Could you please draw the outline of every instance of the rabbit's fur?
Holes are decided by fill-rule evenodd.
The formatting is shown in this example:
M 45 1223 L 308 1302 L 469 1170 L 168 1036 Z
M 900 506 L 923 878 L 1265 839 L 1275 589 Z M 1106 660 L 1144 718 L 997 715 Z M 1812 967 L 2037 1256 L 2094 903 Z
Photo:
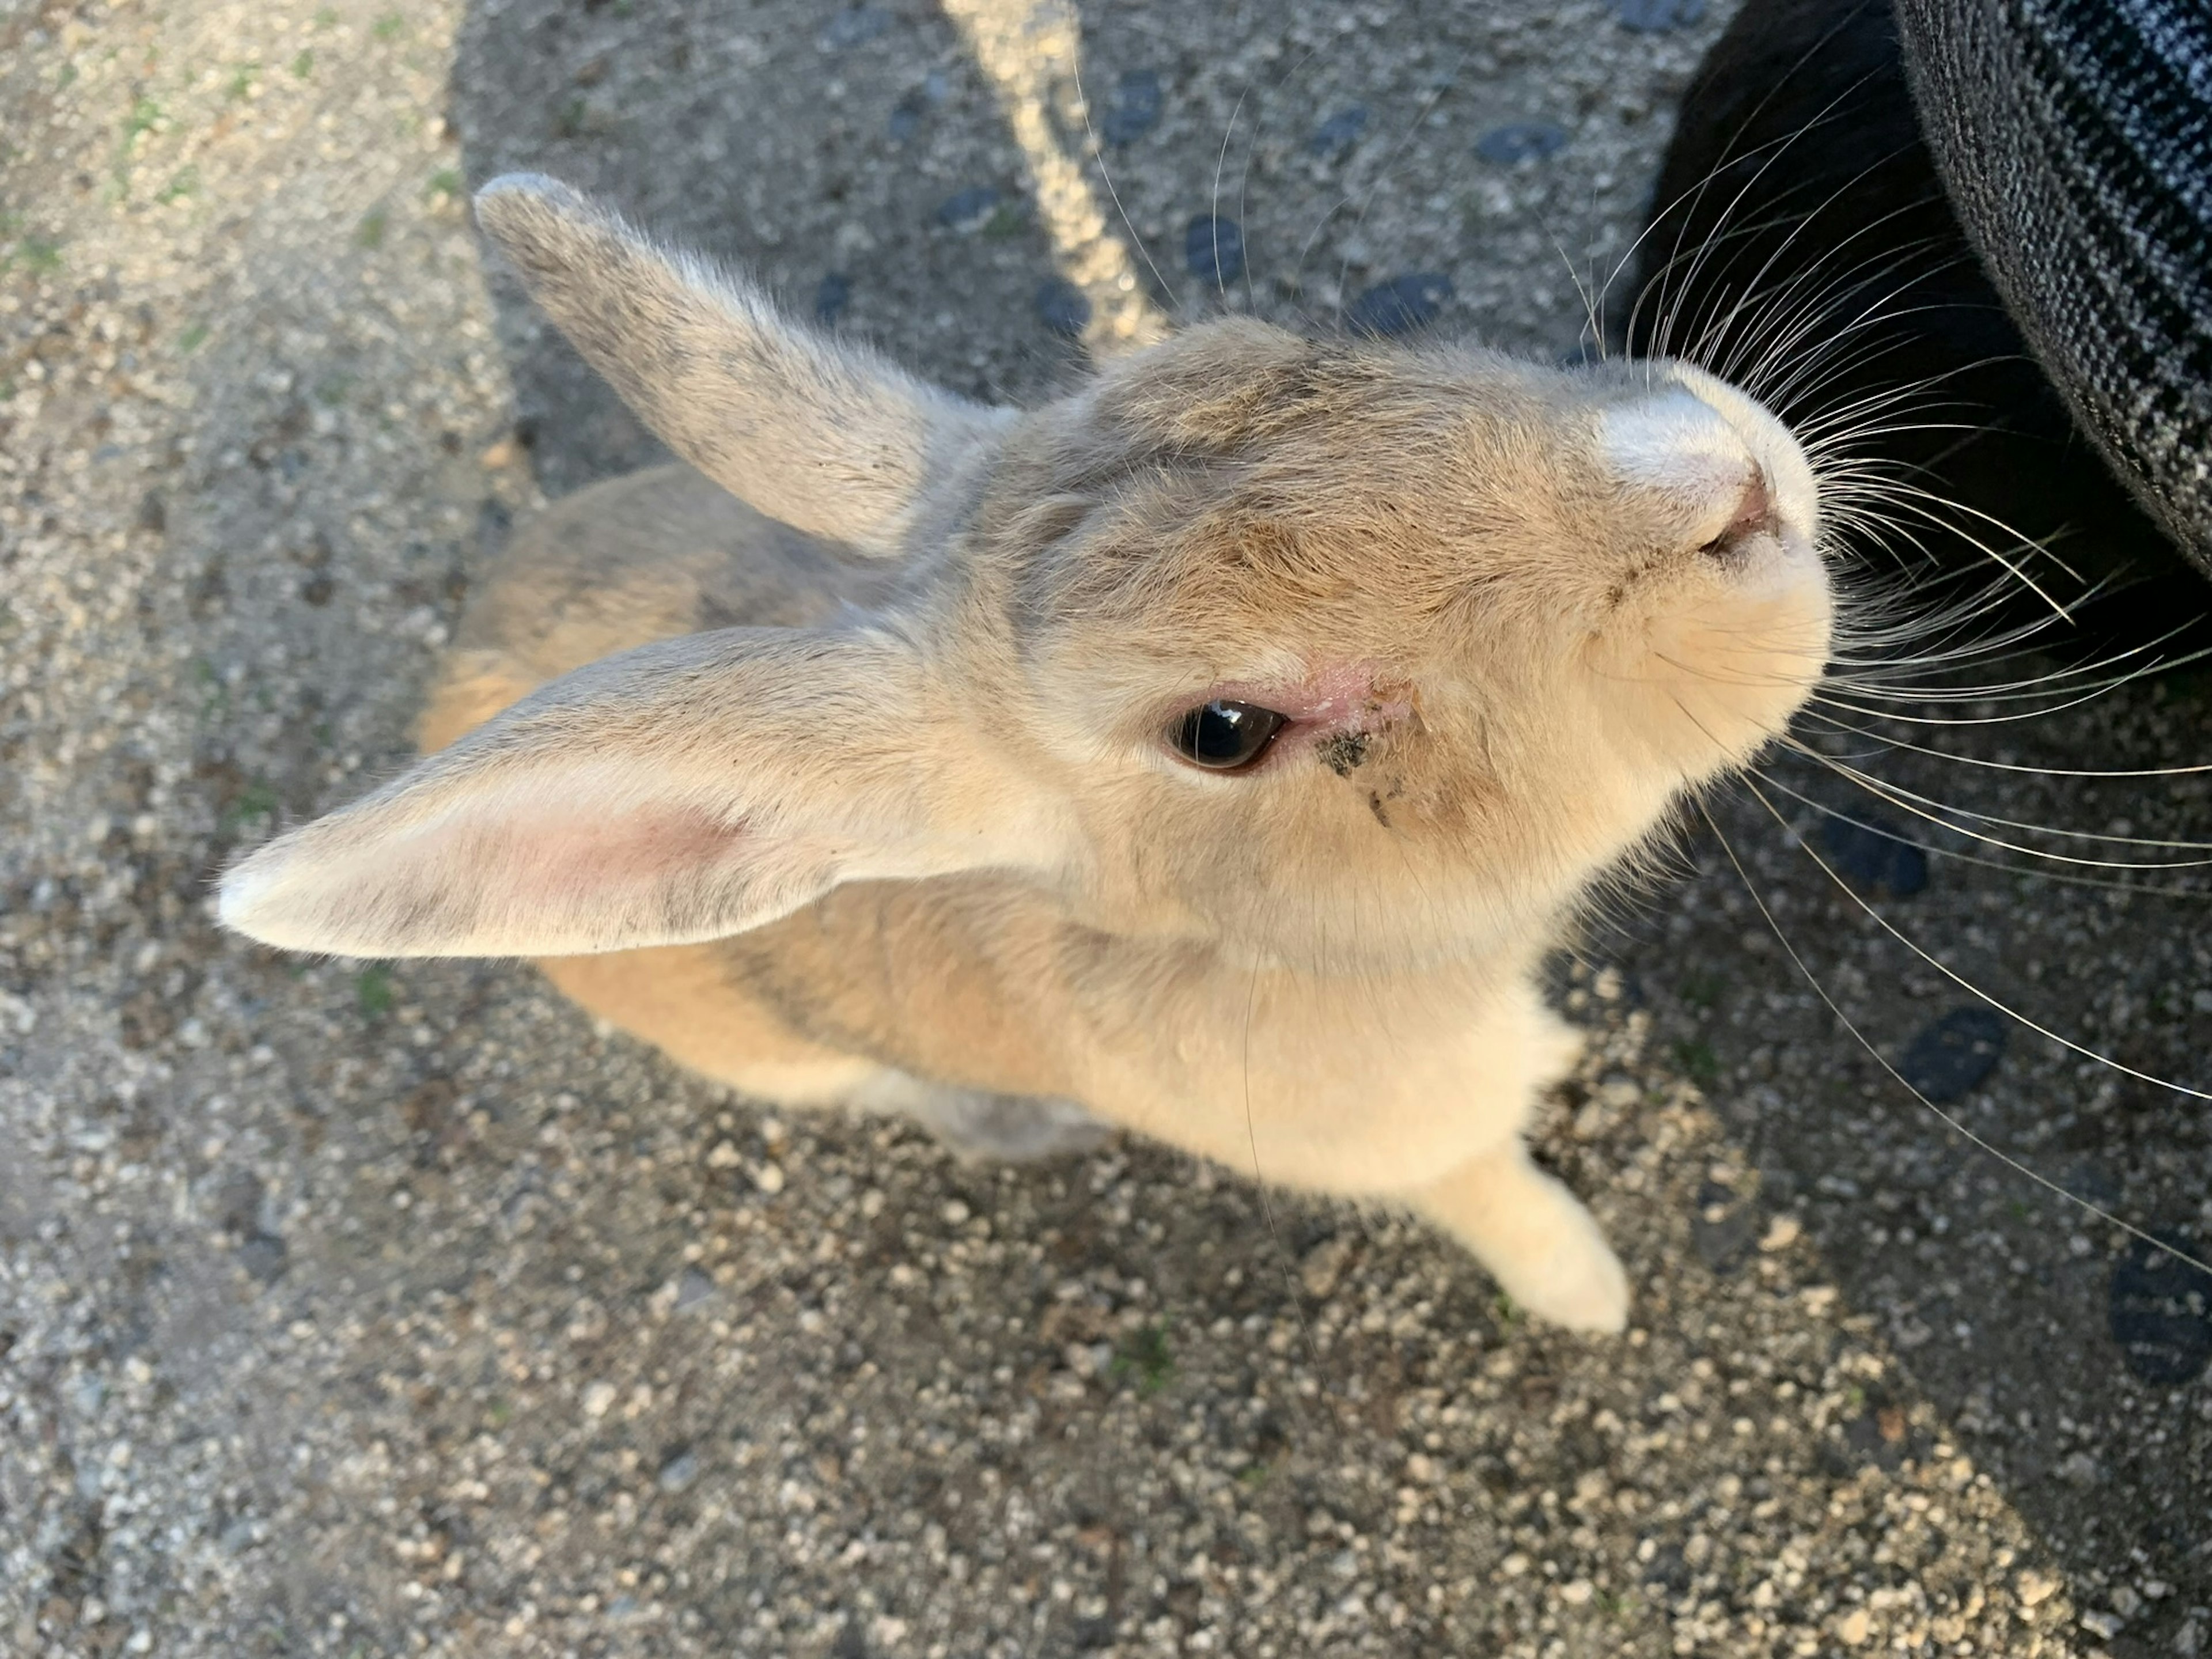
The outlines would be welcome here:
M 905 1109 L 995 1151 L 1036 1151 L 1092 1130 L 1093 1114 L 1276 1182 L 1407 1202 L 1467 1243 L 1522 1305 L 1572 1327 L 1620 1328 L 1627 1282 L 1591 1218 L 1522 1148 L 1532 1099 L 1570 1066 L 1576 1042 L 1534 989 L 1534 969 L 1590 884 L 1644 842 L 1684 793 L 1747 758 L 1778 731 L 1823 670 L 1832 617 L 1811 471 L 1786 430 L 1731 388 L 1676 365 L 1553 369 L 1474 348 L 1309 340 L 1245 319 L 1194 326 L 1034 411 L 981 408 L 778 318 L 738 279 L 657 247 L 552 180 L 517 177 L 487 187 L 477 213 L 556 320 L 685 461 L 579 492 L 525 531 L 473 605 L 422 724 L 428 759 L 358 803 L 255 851 L 223 879 L 222 920 L 272 945 L 360 956 L 533 955 L 568 995 L 702 1072 L 766 1100 Z M 1225 775 L 1188 764 L 1165 738 L 1183 712 L 1218 697 L 1267 706 L 1290 723 L 1250 770 Z

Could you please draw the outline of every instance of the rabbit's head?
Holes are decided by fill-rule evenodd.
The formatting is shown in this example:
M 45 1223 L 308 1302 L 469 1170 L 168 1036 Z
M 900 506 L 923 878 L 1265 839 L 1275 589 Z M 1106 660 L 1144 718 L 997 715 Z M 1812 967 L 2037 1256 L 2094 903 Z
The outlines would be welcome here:
M 899 599 L 833 629 L 725 629 L 642 647 L 569 674 L 354 805 L 258 850 L 224 878 L 222 919 L 272 944 L 362 955 L 568 953 L 720 937 L 785 914 L 842 882 L 1001 870 L 1057 889 L 1076 916 L 1107 931 L 1212 938 L 1256 956 L 1319 966 L 1403 963 L 1527 939 L 1650 831 L 1682 793 L 1746 759 L 1778 732 L 1823 671 L 1832 618 L 1812 473 L 1788 431 L 1748 398 L 1694 369 L 1662 362 L 1562 370 L 1465 347 L 1310 340 L 1248 320 L 1204 325 L 1115 363 L 1072 394 L 1030 413 L 983 408 L 922 386 L 866 355 L 790 326 L 730 276 L 656 249 L 607 213 L 550 181 L 518 178 L 487 188 L 478 214 L 563 330 L 678 453 L 757 508 L 902 568 Z

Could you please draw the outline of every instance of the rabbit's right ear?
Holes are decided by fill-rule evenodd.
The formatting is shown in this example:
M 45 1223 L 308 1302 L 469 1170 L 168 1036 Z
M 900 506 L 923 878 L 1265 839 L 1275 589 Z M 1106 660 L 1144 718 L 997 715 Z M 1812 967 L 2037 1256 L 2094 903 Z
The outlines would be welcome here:
M 511 173 L 490 181 L 475 197 L 477 221 L 521 274 L 533 295 L 581 354 L 677 455 L 761 512 L 803 531 L 878 555 L 898 551 L 929 483 L 1009 416 L 927 386 L 866 351 L 832 341 L 781 317 L 751 283 L 701 258 L 659 248 L 608 209 L 549 177 Z
M 218 913 L 224 926 L 279 947 L 360 957 L 565 955 L 708 940 L 762 925 L 850 880 L 922 878 L 969 870 L 1048 868 L 1064 837 L 1052 800 L 980 732 L 988 731 L 912 641 L 884 631 L 735 629 L 670 640 L 605 659 L 553 682 L 361 800 L 256 849 L 222 877 Z

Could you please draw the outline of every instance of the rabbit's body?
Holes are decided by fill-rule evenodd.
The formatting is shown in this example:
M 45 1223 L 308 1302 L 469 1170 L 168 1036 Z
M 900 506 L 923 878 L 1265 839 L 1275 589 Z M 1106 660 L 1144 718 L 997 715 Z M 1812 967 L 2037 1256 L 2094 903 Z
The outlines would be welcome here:
M 488 190 L 479 210 L 568 334 L 699 473 L 661 468 L 580 493 L 527 528 L 474 603 L 422 728 L 431 759 L 365 800 L 258 851 L 225 878 L 224 920 L 270 943 L 365 955 L 531 954 L 571 997 L 700 1070 L 769 1100 L 906 1110 L 980 1150 L 1033 1152 L 1096 1132 L 1091 1114 L 1273 1182 L 1409 1203 L 1464 1240 L 1525 1306 L 1573 1326 L 1619 1328 L 1627 1281 L 1589 1215 L 1526 1157 L 1520 1134 L 1536 1096 L 1571 1063 L 1575 1041 L 1534 992 L 1534 969 L 1593 882 L 1634 851 L 1685 790 L 1746 759 L 1780 728 L 1823 668 L 1831 617 L 1812 474 L 1790 435 L 1740 393 L 1680 366 L 1561 371 L 1476 350 L 1309 341 L 1246 321 L 1211 324 L 1115 364 L 1076 394 L 1028 413 L 978 409 L 783 323 L 732 279 L 660 252 L 556 185 L 521 180 Z
M 853 1105 L 908 1112 L 968 1151 L 1020 1158 L 1095 1139 L 1099 1117 L 1289 1185 L 1413 1200 L 1437 1175 L 1513 1143 L 1537 1094 L 1572 1064 L 1575 1040 L 1530 993 L 1534 961 L 1549 940 L 1406 972 L 1323 974 L 1252 961 L 1203 939 L 1128 936 L 1085 925 L 1035 883 L 976 872 L 930 880 L 848 884 L 784 918 L 714 942 L 540 959 L 539 966 L 573 1001 L 752 1097 L 789 1106 Z M 679 464 L 613 479 L 564 499 L 524 528 L 472 601 L 419 728 L 425 751 L 440 749 L 547 682 L 618 651 L 678 635 L 737 625 L 808 626 L 887 596 L 884 566 L 845 555 L 757 514 Z

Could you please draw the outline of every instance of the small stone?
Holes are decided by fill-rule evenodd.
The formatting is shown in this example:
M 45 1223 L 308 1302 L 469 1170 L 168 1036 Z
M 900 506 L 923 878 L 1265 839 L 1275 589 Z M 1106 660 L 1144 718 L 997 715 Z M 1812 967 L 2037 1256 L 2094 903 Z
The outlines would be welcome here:
M 1319 125 L 1308 142 L 1309 153 L 1330 161 L 1340 161 L 1350 152 L 1369 124 L 1370 112 L 1364 106 L 1354 105 L 1333 113 Z
M 717 1288 L 711 1276 L 696 1267 L 688 1267 L 679 1279 L 675 1305 L 679 1311 L 688 1311 L 713 1298 L 717 1294 Z
M 696 1452 L 686 1447 L 666 1457 L 659 1470 L 656 1479 L 660 1490 L 672 1493 L 681 1492 L 692 1482 L 699 1471 L 699 1461 Z
M 1622 27 L 1634 32 L 1647 33 L 1669 32 L 1694 26 L 1704 17 L 1706 0 L 1614 0 L 1615 15 Z
M 2006 1019 L 1992 1009 L 1978 1005 L 1952 1009 L 1916 1035 L 1896 1066 L 1904 1081 L 1928 1101 L 1938 1104 L 1956 1102 L 1981 1084 L 1995 1068 L 2006 1044 Z
M 1104 142 L 1116 146 L 1126 145 L 1149 132 L 1160 118 L 1164 102 L 1162 85 L 1158 73 L 1150 70 L 1136 70 L 1124 73 L 1116 82 L 1112 100 L 1100 124 L 1100 134 Z
M 142 497 L 136 520 L 137 529 L 154 533 L 161 533 L 167 530 L 166 504 L 160 492 L 149 489 Z
M 1340 1237 L 1325 1240 L 1308 1252 L 1300 1264 L 1300 1278 L 1309 1294 L 1319 1299 L 1330 1296 L 1340 1283 L 1353 1254 L 1351 1242 Z
M 1858 1607 L 1852 1610 L 1838 1620 L 1835 1627 L 1835 1633 L 1838 1639 L 1846 1645 L 1855 1647 L 1862 1645 L 1869 1640 L 1872 1632 L 1871 1618 L 1865 1607 Z
M 1589 1603 L 1593 1598 L 1595 1589 L 1591 1580 L 1585 1578 L 1577 1578 L 1561 1587 L 1560 1593 L 1561 1600 L 1571 1606 L 1580 1606 Z
M 948 1226 L 958 1227 L 966 1224 L 971 1216 L 970 1207 L 963 1201 L 954 1198 L 944 1205 L 941 1212 L 942 1218 Z
M 264 1232 L 257 1232 L 241 1241 L 236 1251 L 236 1258 L 240 1267 L 256 1281 L 265 1285 L 272 1283 L 284 1273 L 288 1260 L 288 1248 L 282 1237 Z
M 722 1170 L 735 1167 L 742 1161 L 741 1156 L 732 1141 L 726 1139 L 716 1143 L 708 1154 L 706 1162 L 709 1169 Z
M 2014 1592 L 2022 1606 L 2030 1608 L 2036 1607 L 2049 1599 L 2062 1587 L 2055 1577 L 2030 1569 L 2019 1574 L 2014 1580 Z
M 1003 198 L 1000 191 L 992 186 L 978 185 L 963 188 L 942 201 L 936 211 L 937 222 L 958 234 L 966 234 L 980 231 L 994 219 Z
M 1567 147 L 1569 135 L 1554 122 L 1533 121 L 1508 124 L 1487 131 L 1476 140 L 1475 151 L 1480 159 L 1496 165 L 1509 166 L 1526 161 L 1546 159 Z
M 334 594 L 334 583 L 328 574 L 319 573 L 309 577 L 302 583 L 299 591 L 301 599 L 309 605 L 319 608 L 327 605 Z
M 2143 1382 L 2162 1388 L 2179 1388 L 2191 1382 L 2212 1364 L 2212 1277 L 2145 1240 L 2135 1239 L 2115 1262 L 2107 1288 L 2108 1329 L 2129 1370 Z M 2170 1248 L 2202 1259 L 2205 1252 L 2187 1235 L 2168 1234 L 2160 1241 Z
M 1040 283 L 1036 294 L 1036 307 L 1040 319 L 1051 332 L 1070 338 L 1080 336 L 1090 322 L 1092 312 L 1090 301 L 1079 288 L 1063 277 L 1053 276 Z
M 603 1418 L 613 1405 L 619 1392 L 613 1383 L 602 1380 L 591 1382 L 584 1391 L 581 1402 L 586 1416 L 594 1419 Z
M 1880 814 L 1854 810 L 1850 817 L 1829 816 L 1821 823 L 1820 840 L 1834 871 L 1861 889 L 1887 891 L 1896 897 L 1910 896 L 1926 888 L 1929 864 L 1924 849 L 1908 840 L 1897 825 Z
M 892 20 L 889 12 L 873 5 L 854 4 L 837 11 L 818 32 L 817 43 L 823 51 L 842 51 L 880 38 L 890 28 Z
M 1194 216 L 1187 225 L 1184 248 L 1187 267 L 1193 275 L 1217 287 L 1238 279 L 1246 269 L 1243 232 L 1237 221 L 1208 214 Z
M 825 325 L 834 325 L 848 304 L 852 291 L 851 279 L 844 273 L 833 271 L 824 275 L 817 284 L 814 307 L 817 320 Z
M 765 1162 L 753 1175 L 753 1182 L 757 1189 L 765 1194 L 773 1196 L 782 1192 L 785 1185 L 785 1174 L 780 1165 L 774 1162 Z
M 2114 1612 L 2093 1610 L 2081 1613 L 2079 1620 L 2081 1626 L 2102 1639 L 2109 1641 L 2124 1627 L 2125 1621 Z
M 1772 1217 L 1759 1242 L 1759 1249 L 1763 1252 L 1771 1254 L 1785 1250 L 1796 1242 L 1802 1233 L 1802 1225 L 1796 1216 L 1786 1213 L 1778 1213 Z
M 1346 328 L 1357 334 L 1383 337 L 1404 334 L 1434 322 L 1455 291 L 1449 276 L 1441 273 L 1414 273 L 1399 276 L 1366 289 L 1346 312 Z

